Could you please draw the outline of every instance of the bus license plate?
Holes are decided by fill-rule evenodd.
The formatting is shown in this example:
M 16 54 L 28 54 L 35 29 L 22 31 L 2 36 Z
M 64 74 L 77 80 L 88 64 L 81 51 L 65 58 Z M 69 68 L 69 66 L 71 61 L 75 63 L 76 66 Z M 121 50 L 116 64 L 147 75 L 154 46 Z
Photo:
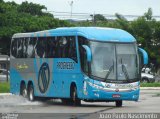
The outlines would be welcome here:
M 119 98 L 122 97 L 118 94 L 113 94 L 112 97 L 115 98 Z

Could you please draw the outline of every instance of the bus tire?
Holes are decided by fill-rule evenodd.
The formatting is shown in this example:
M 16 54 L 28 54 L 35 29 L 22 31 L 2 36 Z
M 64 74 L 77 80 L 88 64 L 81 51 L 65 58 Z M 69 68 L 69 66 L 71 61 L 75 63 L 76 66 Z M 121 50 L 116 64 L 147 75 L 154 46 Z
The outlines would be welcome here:
M 62 104 L 67 105 L 71 104 L 69 103 L 71 102 L 73 102 L 69 99 L 61 99 L 62 103 Z
M 117 100 L 119 101 L 115 101 L 116 105 L 116 107 L 122 107 L 122 100 Z
M 81 101 L 82 100 L 78 99 L 77 93 L 77 89 L 75 85 L 72 89 L 71 94 L 71 101 L 72 105 L 77 106 L 81 105 Z
M 28 88 L 28 97 L 29 101 L 34 101 L 34 97 L 35 99 L 34 94 L 34 89 L 32 84 L 30 84 Z
M 149 80 L 147 78 L 143 78 L 142 81 L 142 83 L 149 83 Z
M 26 98 L 27 96 L 27 91 L 25 83 L 21 83 L 20 90 L 20 95 L 21 95 Z

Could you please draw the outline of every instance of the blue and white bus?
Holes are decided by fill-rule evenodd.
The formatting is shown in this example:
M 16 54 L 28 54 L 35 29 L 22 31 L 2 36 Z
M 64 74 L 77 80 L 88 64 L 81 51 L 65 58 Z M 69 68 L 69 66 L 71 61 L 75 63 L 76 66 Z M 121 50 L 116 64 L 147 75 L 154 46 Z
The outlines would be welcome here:
M 36 97 L 53 98 L 60 98 L 65 103 L 70 103 L 76 105 L 80 105 L 82 100 L 92 102 L 102 102 L 100 101 L 109 102 L 115 102 L 116 106 L 121 107 L 123 100 L 133 101 L 137 101 L 139 98 L 140 86 L 141 68 L 141 64 L 147 64 L 148 60 L 148 56 L 146 52 L 142 49 L 138 48 L 136 40 L 132 35 L 125 31 L 120 29 L 109 28 L 89 27 L 71 27 L 69 28 L 60 28 L 36 32 L 30 33 L 20 33 L 13 35 L 11 43 L 10 60 L 11 64 L 10 69 L 10 92 L 14 94 L 19 94 L 27 98 L 32 102 Z M 141 59 L 139 54 L 141 54 Z

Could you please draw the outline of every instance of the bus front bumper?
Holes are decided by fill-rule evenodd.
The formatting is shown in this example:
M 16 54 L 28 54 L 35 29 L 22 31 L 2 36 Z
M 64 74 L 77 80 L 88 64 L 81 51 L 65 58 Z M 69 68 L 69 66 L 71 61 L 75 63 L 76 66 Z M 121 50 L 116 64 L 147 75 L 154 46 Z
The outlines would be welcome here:
M 122 89 L 110 89 L 100 88 L 93 86 L 88 85 L 86 90 L 83 91 L 85 99 L 86 100 L 101 101 L 110 101 L 123 100 L 134 101 L 138 101 L 139 97 L 140 88 L 134 89 L 130 89 L 126 90 Z

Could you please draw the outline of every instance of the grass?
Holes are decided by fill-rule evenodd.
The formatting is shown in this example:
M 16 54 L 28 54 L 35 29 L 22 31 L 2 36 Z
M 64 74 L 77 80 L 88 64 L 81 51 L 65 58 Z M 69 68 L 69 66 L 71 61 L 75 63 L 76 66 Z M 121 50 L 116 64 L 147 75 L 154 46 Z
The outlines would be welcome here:
M 157 83 L 141 83 L 140 86 L 143 87 L 160 87 L 160 82 L 155 82 Z
M 159 97 L 160 97 L 160 93 L 157 93 L 156 96 Z
M 0 82 L 0 93 L 9 93 L 10 91 L 10 83 L 8 82 Z

